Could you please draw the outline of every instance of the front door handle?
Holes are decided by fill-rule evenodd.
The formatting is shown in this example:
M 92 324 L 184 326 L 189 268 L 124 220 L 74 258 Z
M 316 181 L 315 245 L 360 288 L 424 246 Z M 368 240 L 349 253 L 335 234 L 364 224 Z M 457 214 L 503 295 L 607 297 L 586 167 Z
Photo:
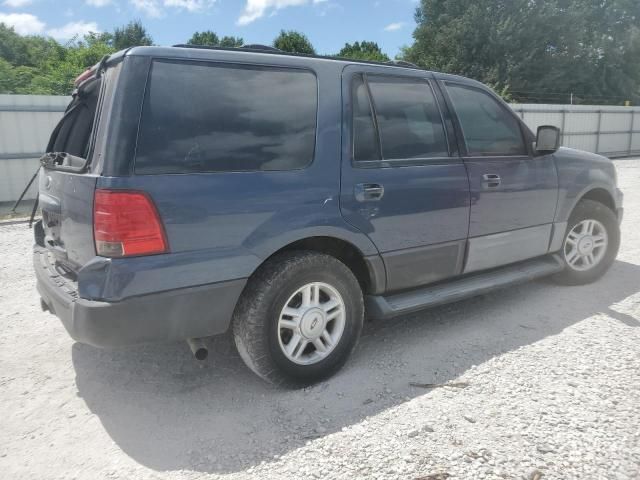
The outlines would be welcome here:
M 499 187 L 501 183 L 501 179 L 499 175 L 497 174 L 484 174 L 483 176 L 483 180 L 482 184 L 483 188 L 488 189 L 494 189 Z
M 384 195 L 384 187 L 380 184 L 366 183 L 361 184 L 357 184 L 354 188 L 354 193 L 356 200 L 360 202 L 373 201 L 379 201 Z

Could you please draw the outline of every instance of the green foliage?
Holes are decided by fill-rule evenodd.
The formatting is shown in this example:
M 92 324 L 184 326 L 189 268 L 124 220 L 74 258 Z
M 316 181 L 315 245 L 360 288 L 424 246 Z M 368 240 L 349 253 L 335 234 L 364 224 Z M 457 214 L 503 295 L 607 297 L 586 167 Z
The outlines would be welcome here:
M 0 23 L 0 93 L 29 94 L 56 94 L 67 95 L 73 90 L 73 82 L 80 73 L 98 63 L 104 55 L 109 55 L 118 50 L 139 45 L 152 45 L 152 39 L 139 21 L 134 21 L 122 27 L 115 29 L 113 33 L 90 33 L 80 40 L 74 39 L 65 45 L 61 45 L 53 39 L 36 36 L 20 36 L 11 28 Z
M 226 36 L 219 38 L 215 32 L 211 31 L 205 31 L 201 32 L 195 32 L 192 37 L 188 40 L 187 44 L 192 45 L 206 46 L 232 47 L 239 47 L 244 44 L 244 40 L 240 37 Z
M 273 42 L 273 46 L 283 51 L 291 53 L 312 54 L 316 53 L 314 48 L 307 37 L 303 34 L 299 32 L 291 30 L 292 31 L 284 31 L 283 29 Z
M 224 47 L 230 48 L 235 47 L 240 47 L 245 44 L 243 38 L 239 37 L 229 36 L 225 36 L 220 39 L 220 41 L 219 46 Z
M 468 76 L 493 85 L 499 90 L 509 85 L 511 94 L 516 100 L 566 102 L 571 91 L 588 103 L 621 103 L 625 99 L 640 101 L 640 3 L 636 0 L 548 0 L 542 1 L 520 0 L 422 0 L 414 16 L 418 25 L 414 33 L 415 44 L 404 49 L 401 57 L 426 68 Z
M 494 90 L 496 94 L 502 97 L 503 100 L 510 103 L 514 102 L 516 101 L 511 93 L 508 85 L 504 86 L 499 86 L 489 83 L 488 82 L 487 86 Z
M 153 40 L 147 33 L 140 20 L 135 20 L 122 27 L 116 28 L 111 36 L 112 40 L 111 45 L 116 51 L 136 46 L 149 46 L 153 44 Z
M 195 32 L 192 36 L 186 43 L 190 45 L 205 46 L 218 46 L 220 41 L 218 35 L 212 31 L 204 31 L 202 32 Z
M 346 43 L 344 47 L 340 51 L 337 56 L 340 57 L 360 60 L 384 62 L 391 60 L 380 48 L 376 42 L 362 41 L 364 42 L 356 42 L 353 44 Z

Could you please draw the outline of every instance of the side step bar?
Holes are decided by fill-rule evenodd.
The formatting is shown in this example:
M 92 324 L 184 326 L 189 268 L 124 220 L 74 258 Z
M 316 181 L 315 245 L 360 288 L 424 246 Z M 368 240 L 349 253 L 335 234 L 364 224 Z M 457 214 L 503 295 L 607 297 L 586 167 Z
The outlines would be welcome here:
M 562 271 L 564 267 L 561 259 L 554 255 L 521 262 L 485 272 L 469 275 L 449 282 L 386 296 L 366 296 L 367 317 L 374 319 L 384 319 L 421 310 L 425 308 L 453 302 L 485 293 L 489 291 L 522 283 Z

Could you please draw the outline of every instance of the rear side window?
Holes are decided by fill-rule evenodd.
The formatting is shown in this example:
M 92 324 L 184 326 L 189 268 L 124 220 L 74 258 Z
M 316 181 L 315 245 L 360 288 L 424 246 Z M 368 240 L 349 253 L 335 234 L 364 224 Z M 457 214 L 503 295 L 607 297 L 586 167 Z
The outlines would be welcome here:
M 317 108 L 317 80 L 312 73 L 301 70 L 219 64 L 154 61 L 144 103 L 136 157 L 135 172 L 143 174 L 272 170 L 287 170 L 303 168 L 313 160 L 315 145 Z
M 447 90 L 452 101 L 461 126 L 469 155 L 486 156 L 525 155 L 526 151 L 521 130 L 517 120 L 499 102 L 486 92 L 475 88 L 454 84 L 447 84 Z
M 448 146 L 440 112 L 430 85 L 424 80 L 383 76 L 367 75 L 367 79 L 372 97 L 378 126 L 382 150 L 382 155 L 385 160 L 445 157 L 449 155 Z
M 381 159 L 378 139 L 370 100 L 367 87 L 361 74 L 354 78 L 352 85 L 353 119 L 353 157 L 355 161 L 368 161 Z

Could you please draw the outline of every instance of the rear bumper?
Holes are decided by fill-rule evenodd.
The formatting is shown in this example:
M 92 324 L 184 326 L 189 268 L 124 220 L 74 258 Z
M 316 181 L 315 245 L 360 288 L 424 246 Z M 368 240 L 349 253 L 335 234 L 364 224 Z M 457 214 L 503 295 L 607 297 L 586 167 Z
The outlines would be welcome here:
M 198 338 L 221 334 L 228 330 L 235 305 L 246 283 L 244 279 L 169 291 L 132 298 L 113 303 L 81 299 L 77 293 L 77 286 L 53 267 L 46 249 L 36 246 L 33 257 L 38 289 L 43 301 L 51 312 L 60 318 L 65 328 L 73 339 L 79 342 L 99 347 L 111 347 L 183 340 L 190 338 Z

